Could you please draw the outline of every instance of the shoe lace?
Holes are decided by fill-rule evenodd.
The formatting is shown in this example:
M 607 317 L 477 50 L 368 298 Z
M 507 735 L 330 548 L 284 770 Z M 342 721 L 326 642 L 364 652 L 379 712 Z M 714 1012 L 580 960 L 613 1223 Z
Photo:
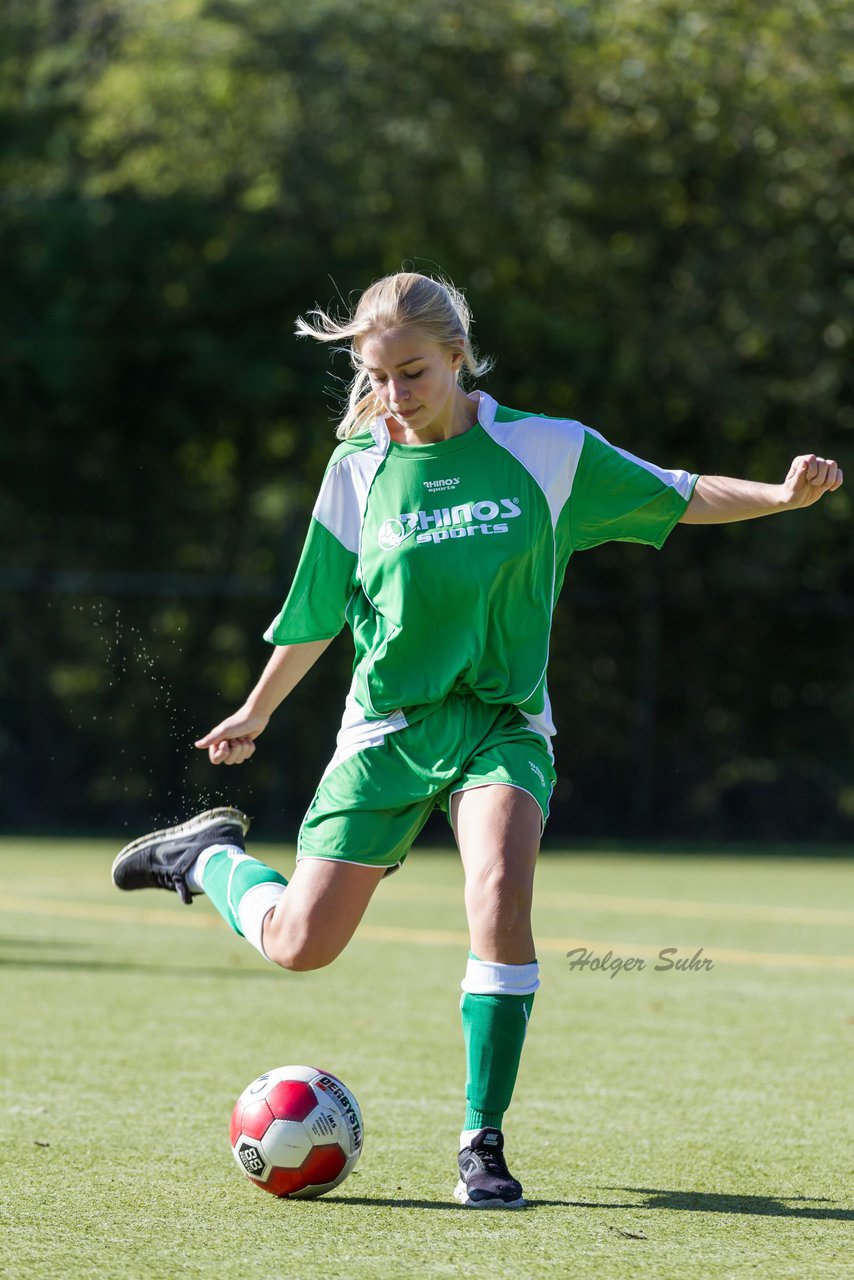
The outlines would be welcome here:
M 192 896 L 188 888 L 184 873 L 168 867 L 154 867 L 151 871 L 152 877 L 160 888 L 173 889 L 177 892 L 185 904 L 192 902 Z
M 492 1146 L 479 1145 L 475 1150 L 484 1167 L 485 1171 L 491 1175 L 503 1178 L 511 1177 L 504 1158 L 503 1152 Z

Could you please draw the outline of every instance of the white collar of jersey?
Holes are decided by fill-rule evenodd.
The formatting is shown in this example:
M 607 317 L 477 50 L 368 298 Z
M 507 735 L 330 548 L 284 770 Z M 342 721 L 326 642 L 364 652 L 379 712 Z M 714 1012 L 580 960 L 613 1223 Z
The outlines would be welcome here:
M 468 398 L 478 405 L 477 421 L 488 430 L 493 424 L 498 407 L 497 403 L 493 398 L 483 391 L 476 390 L 468 394 Z M 377 445 L 385 452 L 388 448 L 391 441 L 390 435 L 386 422 L 385 415 L 379 414 L 375 419 L 371 429 L 371 433 Z

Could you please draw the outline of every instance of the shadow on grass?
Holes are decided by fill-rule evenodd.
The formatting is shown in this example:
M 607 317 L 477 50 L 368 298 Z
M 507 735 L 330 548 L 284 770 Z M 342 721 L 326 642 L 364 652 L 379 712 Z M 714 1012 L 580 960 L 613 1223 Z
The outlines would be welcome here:
M 213 977 L 261 980 L 267 981 L 277 977 L 276 972 L 259 969 L 242 969 L 188 964 L 184 965 L 162 965 L 141 963 L 130 961 L 64 958 L 57 956 L 37 957 L 0 955 L 0 969 L 17 970 L 29 969 L 102 973 L 146 973 L 161 976 L 185 976 L 189 974 Z
M 819 1198 L 793 1197 L 764 1197 L 683 1192 L 644 1188 L 609 1188 L 602 1188 L 649 1196 L 646 1203 L 626 1203 L 552 1199 L 529 1199 L 523 1213 L 540 1208 L 560 1208 L 610 1210 L 649 1209 L 670 1209 L 808 1219 L 845 1221 L 854 1220 L 854 1210 L 801 1207 L 799 1201 L 808 1201 L 809 1205 L 831 1203 Z M 453 1201 L 385 1197 L 337 1196 L 328 1194 L 311 1203 L 318 1205 L 366 1207 L 452 1211 L 465 1211 L 461 1205 Z
M 316 1200 L 317 1206 L 330 1205 L 349 1205 L 359 1207 L 374 1207 L 408 1209 L 445 1210 L 460 1210 L 461 1206 L 455 1202 L 384 1197 L 334 1196 L 328 1194 Z
M 587 1207 L 628 1207 L 648 1209 L 686 1210 L 700 1212 L 739 1214 L 821 1220 L 854 1221 L 854 1209 L 811 1207 L 817 1205 L 837 1203 L 824 1198 L 808 1197 L 749 1196 L 734 1194 L 714 1194 L 632 1187 L 609 1187 L 605 1189 L 647 1196 L 645 1203 L 628 1206 L 601 1205 Z
M 387 1208 L 461 1211 L 466 1213 L 465 1207 L 454 1201 L 398 1198 L 388 1197 L 335 1196 L 327 1194 L 317 1200 L 316 1204 L 364 1206 Z M 528 1200 L 525 1208 L 518 1212 L 524 1213 L 539 1207 L 579 1207 L 579 1203 L 568 1200 Z
M 75 941 L 66 939 L 36 938 L 13 936 L 0 936 L 0 947 L 12 949 L 20 947 L 38 948 L 48 950 L 52 948 L 75 949 L 85 948 L 91 944 L 85 941 Z

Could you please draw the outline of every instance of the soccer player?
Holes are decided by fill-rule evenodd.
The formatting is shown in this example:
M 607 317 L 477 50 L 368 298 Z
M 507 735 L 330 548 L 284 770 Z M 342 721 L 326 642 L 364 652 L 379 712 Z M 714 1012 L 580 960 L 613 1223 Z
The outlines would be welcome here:
M 367 288 L 352 315 L 338 319 L 318 309 L 298 322 L 298 333 L 326 342 L 349 344 L 355 373 L 337 447 L 326 470 L 290 594 L 265 636 L 276 649 L 244 705 L 196 743 L 217 766 L 248 761 L 272 714 L 347 622 L 355 643 L 355 667 L 336 747 L 299 832 L 297 865 L 290 881 L 244 852 L 249 820 L 237 809 L 217 808 L 133 842 L 117 855 L 112 875 L 119 889 L 158 887 L 177 890 L 184 903 L 205 892 L 230 925 L 271 961 L 290 970 L 316 969 L 332 962 L 348 943 L 381 879 L 399 867 L 434 807 L 446 809 L 463 862 L 470 945 L 460 1001 L 468 1076 L 456 1198 L 470 1208 L 515 1209 L 526 1203 L 505 1162 L 503 1130 L 539 979 L 530 916 L 534 870 L 553 785 L 552 721 L 546 682 L 551 615 L 571 554 L 614 539 L 661 546 L 676 524 L 735 521 L 808 506 L 843 483 L 837 463 L 812 455 L 796 457 L 781 485 L 660 469 L 612 445 L 581 423 L 506 409 L 481 390 L 466 394 L 460 376 L 486 373 L 471 344 L 468 305 L 452 286 L 415 273 L 397 273 Z

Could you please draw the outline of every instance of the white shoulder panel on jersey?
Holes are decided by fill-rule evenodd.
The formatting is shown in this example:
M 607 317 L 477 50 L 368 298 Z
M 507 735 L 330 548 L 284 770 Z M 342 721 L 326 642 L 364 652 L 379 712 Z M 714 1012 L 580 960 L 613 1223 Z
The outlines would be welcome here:
M 692 487 L 697 478 L 697 475 L 681 470 L 670 470 L 660 468 L 609 442 L 598 432 L 589 427 L 584 429 L 605 444 L 613 451 L 657 477 L 663 484 L 676 490 L 686 502 L 690 499 L 692 492 Z
M 482 426 L 494 441 L 509 452 L 535 480 L 545 495 L 549 506 L 553 526 L 557 524 L 558 516 L 569 498 L 583 445 L 585 428 L 577 421 L 532 416 L 508 421 L 495 421 L 496 401 L 481 392 L 481 411 L 479 417 Z
M 358 554 L 361 528 L 366 508 L 368 494 L 375 475 L 384 458 L 386 450 L 375 443 L 367 448 L 346 455 L 328 469 L 323 481 L 312 513 L 315 519 L 337 538 L 348 551 Z

